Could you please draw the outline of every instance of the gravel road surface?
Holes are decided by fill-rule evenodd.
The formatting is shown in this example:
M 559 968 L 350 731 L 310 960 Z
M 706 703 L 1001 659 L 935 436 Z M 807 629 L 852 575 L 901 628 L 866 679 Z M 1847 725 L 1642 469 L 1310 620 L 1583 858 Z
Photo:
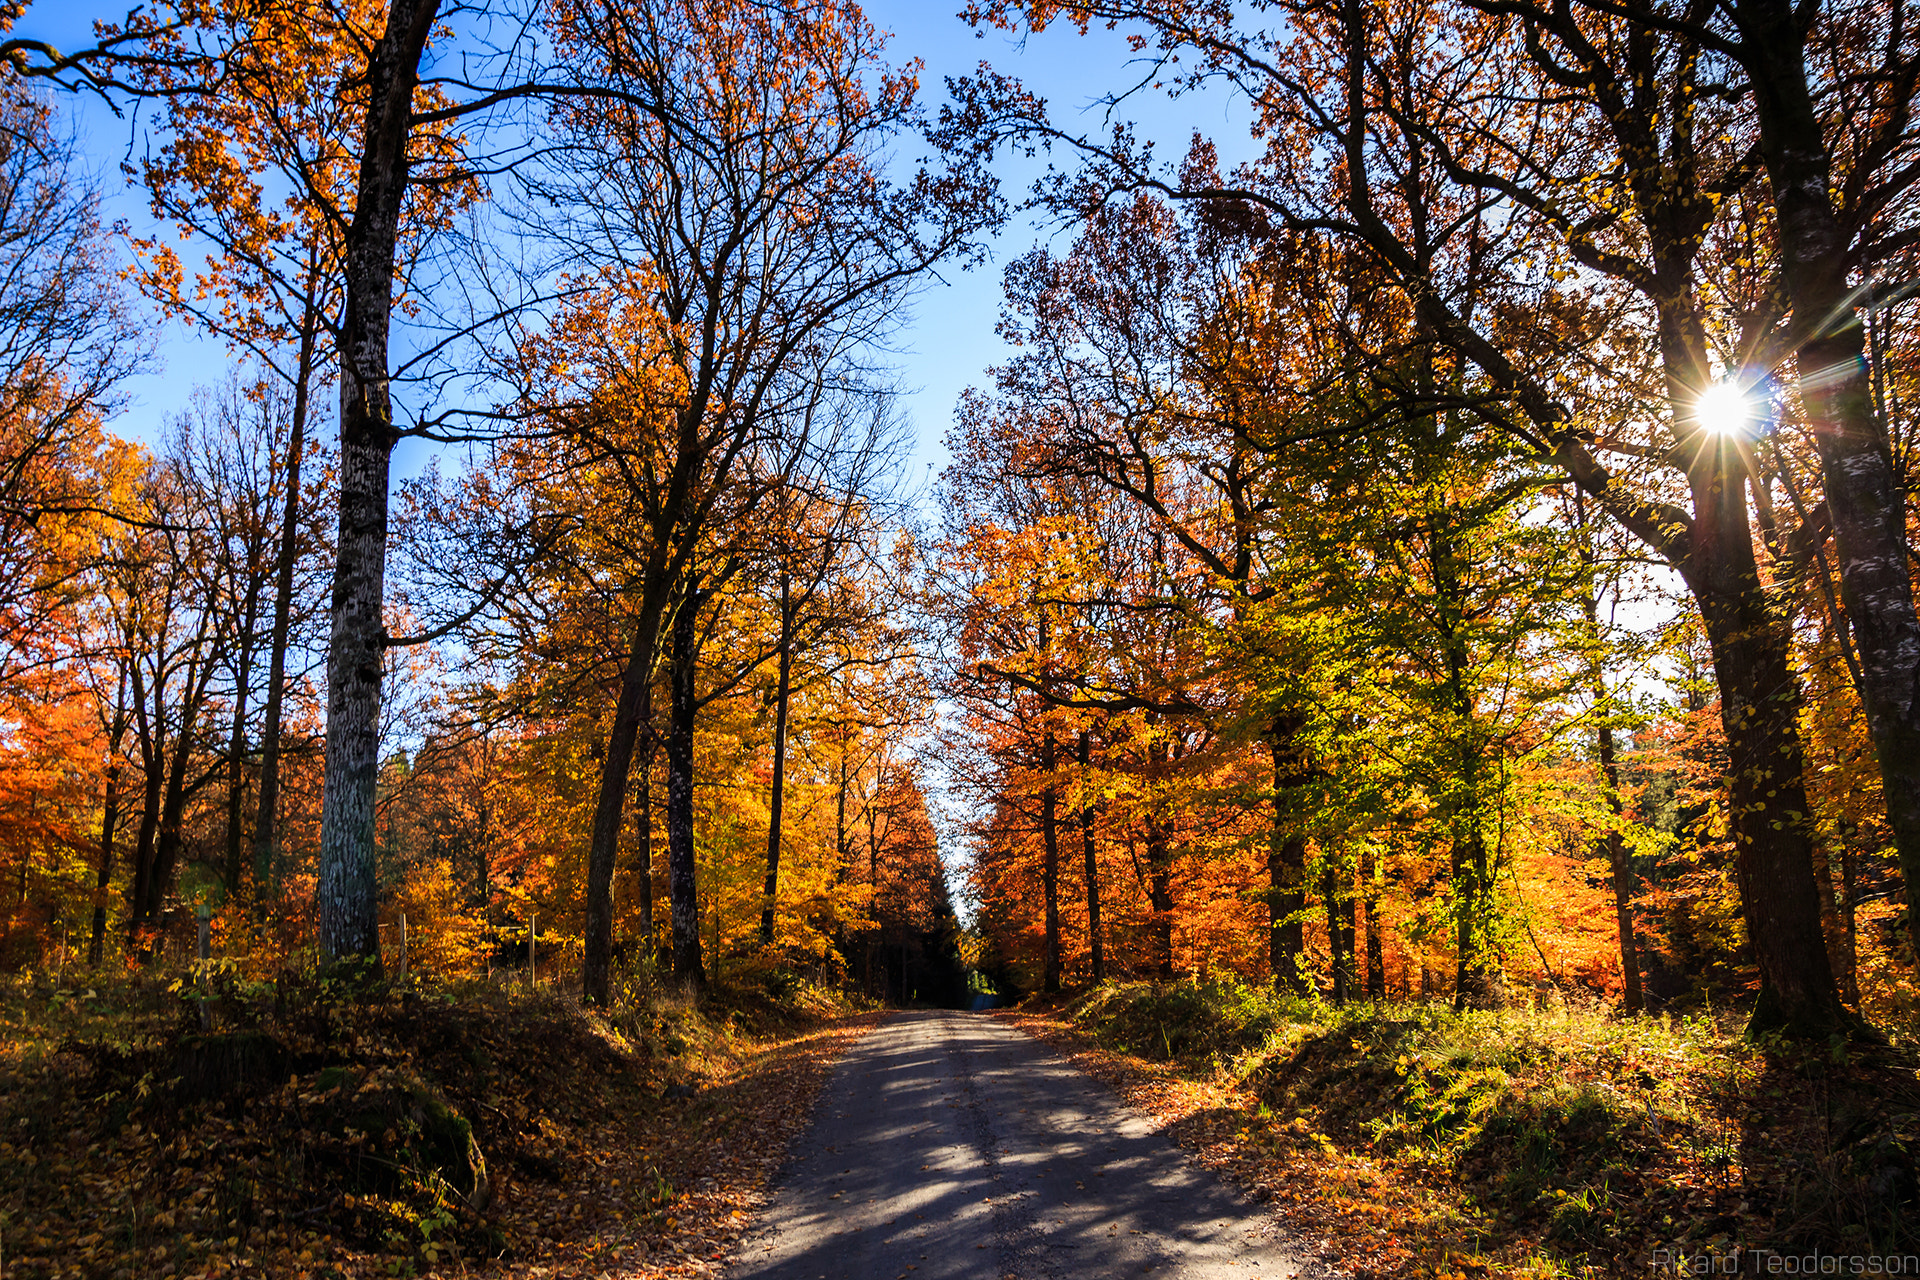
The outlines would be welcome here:
M 891 1020 L 859 1042 L 839 1065 L 823 1092 L 811 1130 L 798 1140 L 767 1211 L 746 1238 L 728 1280 L 916 1280 L 1147 1276 L 1243 1280 L 1324 1275 L 1324 1269 L 1291 1251 L 1269 1217 L 1207 1171 L 1189 1162 L 1172 1142 L 1045 1046 L 1001 1021 L 979 1014 L 913 1011 Z

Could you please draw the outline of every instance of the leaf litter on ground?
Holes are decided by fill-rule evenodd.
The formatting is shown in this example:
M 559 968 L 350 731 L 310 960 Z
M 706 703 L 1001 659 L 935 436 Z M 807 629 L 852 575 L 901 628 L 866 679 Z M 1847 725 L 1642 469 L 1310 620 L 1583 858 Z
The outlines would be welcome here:
M 49 994 L 10 992 L 0 1047 L 0 1273 L 12 1280 L 144 1280 L 148 1277 L 605 1276 L 626 1280 L 715 1275 L 731 1252 L 834 1061 L 878 1020 L 813 988 L 810 1001 L 775 1001 L 757 990 L 671 998 L 600 1018 L 551 993 L 397 985 L 375 1000 L 324 1002 L 284 990 L 251 1010 L 235 999 L 210 1033 L 150 983 L 130 982 L 116 1017 L 49 1017 Z

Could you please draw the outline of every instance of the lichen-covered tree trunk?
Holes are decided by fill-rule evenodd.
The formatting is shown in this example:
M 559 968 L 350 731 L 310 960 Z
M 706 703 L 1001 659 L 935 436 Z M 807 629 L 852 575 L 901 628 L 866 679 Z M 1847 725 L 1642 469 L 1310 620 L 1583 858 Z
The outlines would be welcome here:
M 330 959 L 358 958 L 379 967 L 374 837 L 383 659 L 386 640 L 383 617 L 390 457 L 397 437 L 391 397 L 388 347 L 399 220 L 409 172 L 408 142 L 419 63 L 436 15 L 439 0 L 391 0 L 384 30 L 374 45 L 365 80 L 366 108 L 354 214 L 345 239 L 346 302 L 340 326 L 339 518 L 327 669 L 327 737 L 317 900 L 320 950 Z

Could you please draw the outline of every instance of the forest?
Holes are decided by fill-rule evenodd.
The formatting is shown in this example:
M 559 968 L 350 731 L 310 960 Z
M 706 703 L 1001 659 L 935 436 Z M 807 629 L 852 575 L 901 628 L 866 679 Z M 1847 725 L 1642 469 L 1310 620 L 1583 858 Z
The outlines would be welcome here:
M 1912 50 L 1870 7 L 1821 9 L 1812 20 L 1619 14 L 1478 4 L 1289 10 L 1284 40 L 1204 7 L 983 9 L 979 24 L 1128 22 L 1164 93 L 1229 84 L 1256 108 L 1257 155 L 1227 172 L 1205 137 L 1168 165 L 1130 135 L 1074 136 L 1018 84 L 984 68 L 936 107 L 854 6 L 555 5 L 483 75 L 434 68 L 488 12 L 273 2 L 141 10 L 76 54 L 21 37 L 8 45 L 4 499 L 4 955 L 15 968 L 187 957 L 204 913 L 216 952 L 267 972 L 300 956 L 385 958 L 427 972 L 486 973 L 546 948 L 593 1002 L 618 968 L 795 964 L 904 990 L 901 966 L 957 947 L 1010 993 L 1124 975 L 1222 974 L 1340 999 L 1414 994 L 1473 1006 L 1556 989 L 1640 1010 L 1732 1002 L 1806 1034 L 1908 1021 L 1915 979 L 1902 890 L 1920 835 L 1905 345 Z M 910 438 L 882 352 L 935 272 L 976 261 L 1015 207 L 1045 209 L 1060 232 L 1006 264 L 1002 330 L 1017 352 L 961 398 L 932 491 L 902 481 Z M 149 441 L 112 430 L 160 316 L 220 339 L 232 359 Z M 60 89 L 145 108 L 127 177 L 167 235 L 114 227 Z M 1045 145 L 1061 162 L 1033 193 L 1001 190 L 995 157 Z
M 590 1010 L 746 983 L 958 1008 L 1133 983 L 1260 991 L 1319 1006 L 1598 1010 L 1621 1019 L 1731 1018 L 1756 1043 L 1908 1045 L 1920 1007 L 1909 885 L 1920 872 L 1920 623 L 1914 514 L 1920 39 L 1899 7 L 1859 0 L 1160 0 L 1146 4 L 969 0 L 962 29 L 1016 39 L 1125 37 L 1131 61 L 1089 113 L 986 63 L 941 85 L 854 0 L 170 0 L 100 17 L 83 43 L 43 39 L 31 0 L 0 8 L 0 959 L 20 993 L 183 981 L 243 993 L 299 975 L 548 988 Z M 907 413 L 898 354 L 951 277 L 993 272 L 1008 359 L 977 369 L 945 422 Z M 132 424 L 175 329 L 223 353 L 164 423 Z M 1226 98 L 1245 129 L 1155 148 L 1133 110 Z M 937 436 L 944 465 L 923 485 L 912 471 Z

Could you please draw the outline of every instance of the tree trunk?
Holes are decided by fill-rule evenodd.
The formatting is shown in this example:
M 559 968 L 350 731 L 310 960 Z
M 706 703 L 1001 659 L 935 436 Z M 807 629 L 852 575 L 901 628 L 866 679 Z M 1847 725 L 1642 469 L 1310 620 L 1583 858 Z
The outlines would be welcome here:
M 1818 896 L 1822 933 L 1827 946 L 1829 963 L 1841 990 L 1844 1004 L 1846 960 L 1846 942 L 1844 921 L 1841 914 L 1840 896 L 1834 874 L 1832 853 L 1823 841 L 1814 840 L 1813 845 L 1813 867 Z
M 1087 794 L 1089 769 L 1091 761 L 1091 730 L 1082 730 L 1079 739 L 1078 761 L 1081 767 L 1082 795 L 1079 816 L 1083 847 L 1084 871 L 1092 980 L 1097 984 L 1105 980 L 1105 968 L 1100 896 L 1094 825 L 1095 806 L 1091 796 Z
M 589 850 L 588 930 L 583 959 L 583 984 L 590 979 L 599 985 L 587 993 L 589 1000 L 603 1001 L 612 945 L 612 878 L 623 808 L 640 727 L 639 707 L 651 708 L 651 685 L 663 622 L 701 531 L 684 513 L 704 456 L 696 428 L 706 399 L 698 394 L 680 410 L 678 446 L 660 515 L 653 523 L 650 554 L 641 574 L 634 645 L 625 668 L 602 771 Z M 667 810 L 669 846 L 669 897 L 674 894 L 675 821 L 672 763 L 674 729 L 667 735 L 669 768 Z M 690 931 L 692 953 L 698 963 L 699 942 L 697 918 L 680 919 L 675 906 L 673 918 L 676 939 L 682 929 Z M 691 585 L 685 593 L 697 616 L 699 594 Z M 698 706 L 689 706 L 684 710 L 690 724 Z M 670 706 L 670 723 L 680 712 Z
M 1170 893 L 1171 852 L 1166 825 L 1157 814 L 1148 814 L 1146 840 L 1149 901 L 1153 913 L 1150 925 L 1150 934 L 1154 943 L 1153 963 L 1156 976 L 1167 981 L 1174 976 L 1172 929 L 1174 904 Z
M 1629 1013 L 1640 1012 L 1644 1006 L 1644 1000 L 1632 904 L 1636 886 L 1629 852 L 1621 834 L 1616 828 L 1607 834 L 1605 842 L 1614 890 L 1618 944 L 1623 976 L 1623 1010 Z M 1602 773 L 1608 789 L 1608 804 L 1618 822 L 1624 814 L 1612 726 L 1603 722 L 1599 730 L 1599 754 Z
M 1332 1003 L 1343 1006 L 1354 994 L 1355 906 L 1351 892 L 1342 893 L 1338 866 L 1330 858 L 1323 883 L 1330 951 L 1330 985 Z
M 128 888 L 128 911 L 125 923 L 130 937 L 145 923 L 144 906 L 148 896 L 148 885 L 154 870 L 156 837 L 158 832 L 166 778 L 166 761 L 156 741 L 151 752 L 143 751 L 144 786 L 140 821 L 136 831 L 132 872 Z
M 187 793 L 185 784 L 191 732 L 190 709 L 182 707 L 183 722 L 174 740 L 175 746 L 167 771 L 164 793 L 159 813 L 152 865 L 145 884 L 145 897 L 138 905 L 138 917 L 144 925 L 153 926 L 160 922 L 163 902 L 170 882 L 177 867 L 183 844 L 182 824 Z
M 846 871 L 848 855 L 847 805 L 850 785 L 847 754 L 847 743 L 843 742 L 837 769 L 835 847 L 835 878 L 837 884 Z
M 1057 789 L 1054 782 L 1056 762 L 1056 745 L 1054 736 L 1049 729 L 1042 740 L 1041 767 L 1048 779 L 1042 794 L 1043 884 L 1045 940 L 1043 992 L 1059 992 L 1061 981 L 1061 958 L 1058 885 L 1059 875 L 1059 854 L 1057 808 Z
M 612 949 L 612 885 L 624 799 L 644 712 L 649 709 L 657 618 L 643 608 L 624 670 L 605 749 L 589 848 L 582 968 L 582 994 L 587 1003 L 605 1005 L 609 999 Z
M 697 872 L 693 825 L 693 750 L 697 707 L 698 613 L 707 596 L 691 584 L 672 620 L 670 725 L 666 740 L 668 772 L 667 818 L 669 845 L 669 881 L 674 977 L 704 986 L 706 982 L 697 911 Z
M 1859 1009 L 1858 964 L 1856 865 L 1852 850 L 1852 838 L 1857 829 L 1852 822 L 1843 822 L 1841 826 L 1840 852 L 1842 873 L 1841 902 L 1844 944 L 1842 980 L 1844 1001 L 1855 1010 Z
M 1386 993 L 1383 946 L 1378 908 L 1379 892 L 1376 884 L 1375 857 L 1371 844 L 1363 844 L 1360 858 L 1361 900 L 1366 936 L 1366 992 L 1370 1000 L 1384 1000 Z
M 1615 825 L 1604 838 L 1615 900 L 1617 940 L 1623 978 L 1623 1010 L 1628 1013 L 1640 1012 L 1644 1003 L 1632 904 L 1635 888 L 1630 854 L 1617 827 L 1625 815 L 1611 718 L 1612 710 L 1604 669 L 1597 657 L 1592 668 L 1592 689 L 1598 722 L 1598 761 Z M 1590 580 L 1583 590 L 1582 605 L 1590 641 L 1600 653 L 1603 642 L 1596 588 Z M 1576 490 L 1574 501 L 1582 560 L 1591 575 L 1597 559 L 1588 533 L 1585 502 Z
M 294 578 L 298 555 L 300 516 L 300 479 L 313 368 L 317 311 L 310 300 L 304 318 L 293 390 L 292 418 L 284 483 L 286 487 L 276 574 L 273 621 L 269 642 L 269 666 L 262 730 L 262 762 L 251 854 L 257 908 L 271 895 L 274 875 L 282 750 L 281 725 L 286 676 L 285 664 L 290 635 Z
M 151 927 L 159 924 L 162 902 L 184 846 L 181 828 L 187 796 L 186 778 L 194 731 L 211 673 L 212 658 L 206 651 L 211 615 L 201 612 L 181 687 L 177 726 L 172 740 L 172 751 L 164 772 L 165 781 L 159 800 L 156 823 L 157 833 L 151 848 L 151 859 L 137 883 L 139 888 L 133 907 L 133 922 Z M 156 685 L 153 712 L 155 719 L 153 768 L 157 771 L 164 721 L 164 682 Z
M 1799 700 L 1783 645 L 1765 637 L 1772 626 L 1752 563 L 1741 459 L 1694 422 L 1693 399 L 1711 382 L 1703 311 L 1693 286 L 1697 242 L 1663 224 L 1651 226 L 1652 283 L 1645 290 L 1654 306 L 1676 447 L 1666 456 L 1687 462 L 1694 511 L 1636 495 L 1607 471 L 1581 443 L 1553 389 L 1522 371 L 1496 343 L 1455 310 L 1425 272 L 1430 258 L 1411 247 L 1373 204 L 1371 186 L 1353 182 L 1345 191 L 1356 232 L 1407 284 L 1420 323 L 1480 368 L 1553 443 L 1553 457 L 1584 492 L 1684 575 L 1707 623 L 1738 777 L 1730 778 L 1743 899 L 1763 985 L 1752 1028 L 1823 1037 L 1849 1021 L 1837 1000 L 1812 898 L 1799 739 L 1781 705 Z M 1894 506 L 1874 507 L 1882 466 L 1859 437 L 1858 333 L 1842 331 L 1832 343 L 1817 340 L 1798 351 L 1811 416 L 1820 432 L 1840 437 L 1822 441 L 1823 456 L 1860 471 L 1830 493 L 1835 528 L 1847 527 L 1843 588 L 1880 627 L 1875 685 L 1887 676 L 1887 695 L 1864 693 L 1883 769 L 1920 769 L 1920 736 L 1912 721 L 1916 662 L 1907 656 L 1914 625 L 1904 560 L 1873 550 L 1902 544 Z M 1761 148 L 1776 195 L 1785 274 L 1796 320 L 1809 328 L 1851 314 L 1819 303 L 1817 289 L 1845 290 L 1845 271 L 1820 239 L 1822 222 L 1831 223 L 1824 142 L 1819 127 L 1810 127 L 1804 51 L 1790 7 L 1779 0 L 1740 0 L 1731 11 L 1745 38 L 1734 56 L 1746 59 L 1761 118 Z M 1357 148 L 1367 126 L 1365 10 L 1353 3 L 1343 9 L 1349 69 L 1344 142 Z M 1887 775 L 1888 808 L 1908 814 L 1916 792 L 1912 779 Z M 1896 755 L 1879 747 L 1880 737 L 1906 747 Z M 1658 151 L 1628 159 L 1655 164 Z
M 228 786 L 224 840 L 223 889 L 227 901 L 234 904 L 239 900 L 244 868 L 242 816 L 246 785 L 246 727 L 257 599 L 257 583 L 250 581 L 243 610 L 244 622 L 241 635 L 236 638 L 235 668 L 235 689 L 232 724 L 228 746 Z
M 1153 913 L 1150 928 L 1154 944 L 1154 962 L 1157 976 L 1166 981 L 1174 976 L 1173 936 L 1173 902 L 1170 889 L 1172 856 L 1168 831 L 1158 800 L 1150 801 L 1146 819 L 1146 838 L 1149 900 Z M 1166 740 L 1158 733 L 1156 718 L 1149 716 L 1150 737 L 1147 750 L 1149 780 L 1157 785 L 1164 781 L 1169 755 Z
M 1468 815 L 1475 822 L 1452 843 L 1451 862 L 1455 909 L 1456 954 L 1455 1009 L 1498 1007 L 1504 1000 L 1503 982 L 1497 966 L 1490 960 L 1485 942 L 1490 921 L 1492 887 L 1488 852 L 1484 838 L 1477 828 L 1477 815 Z
M 651 728 L 650 705 L 642 709 L 642 739 L 637 752 L 634 794 L 636 848 L 633 873 L 640 897 L 642 955 L 651 960 L 655 955 L 655 897 L 653 877 L 652 762 L 655 750 L 655 738 Z M 648 705 L 651 700 L 649 683 Z
M 1821 924 L 1804 785 L 1804 758 L 1798 723 L 1802 696 L 1790 662 L 1788 626 L 1775 613 L 1760 582 L 1748 528 L 1744 476 L 1732 445 L 1708 444 L 1693 476 L 1696 512 L 1691 553 L 1682 568 L 1703 617 L 1721 695 L 1722 722 L 1730 757 L 1728 784 L 1738 880 L 1748 939 L 1762 980 L 1749 1031 L 1781 1031 L 1796 1037 L 1820 1038 L 1856 1025 L 1839 1002 Z
M 339 522 L 327 666 L 328 716 L 317 899 L 320 948 L 328 959 L 359 958 L 377 972 L 379 959 L 374 852 L 384 629 L 384 578 L 391 452 L 398 438 L 390 392 L 388 350 L 399 217 L 408 180 L 410 121 L 419 62 L 436 16 L 439 0 L 393 0 L 367 69 L 364 135 L 353 216 L 345 241 L 346 302 L 340 328 Z
M 772 771 L 763 909 L 760 925 L 760 941 L 763 946 L 773 945 L 783 809 L 785 762 L 791 683 L 792 646 L 792 602 L 789 576 L 781 574 L 781 628 L 772 755 Z
M 1299 960 L 1305 947 L 1301 914 L 1305 910 L 1306 838 L 1293 832 L 1285 810 L 1284 791 L 1302 780 L 1291 748 L 1292 728 L 1276 718 L 1271 742 L 1273 787 L 1273 819 L 1267 861 L 1269 884 L 1267 893 L 1270 968 L 1275 989 L 1302 995 L 1307 989 Z
M 114 716 L 110 726 L 101 829 L 100 856 L 92 918 L 88 957 L 89 967 L 99 967 L 103 958 L 107 891 L 110 885 L 114 864 L 114 838 L 120 811 L 119 780 L 122 768 L 120 755 L 127 723 L 127 673 L 122 666 L 117 690 Z
M 1721 677 L 1723 717 L 1731 760 L 1728 780 L 1738 876 L 1749 941 L 1761 974 L 1762 989 L 1752 1017 L 1755 1031 L 1780 1030 L 1799 1036 L 1824 1036 L 1846 1024 L 1835 990 L 1822 929 L 1810 841 L 1802 820 L 1773 824 L 1768 801 L 1802 815 L 1807 813 L 1797 715 L 1799 701 L 1782 638 L 1764 620 L 1755 628 L 1739 627 L 1736 620 L 1723 617 L 1707 623 Z M 1754 688 L 1771 690 L 1773 696 L 1754 701 L 1744 695 Z
M 1796 353 L 1799 389 L 1822 465 L 1823 486 L 1837 553 L 1842 599 L 1860 657 L 1860 693 L 1884 780 L 1885 804 L 1911 906 L 1920 875 L 1920 618 L 1916 614 L 1907 550 L 1905 506 L 1885 432 L 1874 410 L 1863 338 L 1847 276 L 1851 245 L 1833 205 L 1831 154 L 1808 80 L 1805 21 L 1787 0 L 1740 0 L 1730 8 L 1742 37 L 1740 55 L 1750 69 L 1760 137 L 1778 223 L 1782 280 L 1796 320 L 1810 332 Z M 1809 1007 L 1816 1022 L 1827 1015 Z

